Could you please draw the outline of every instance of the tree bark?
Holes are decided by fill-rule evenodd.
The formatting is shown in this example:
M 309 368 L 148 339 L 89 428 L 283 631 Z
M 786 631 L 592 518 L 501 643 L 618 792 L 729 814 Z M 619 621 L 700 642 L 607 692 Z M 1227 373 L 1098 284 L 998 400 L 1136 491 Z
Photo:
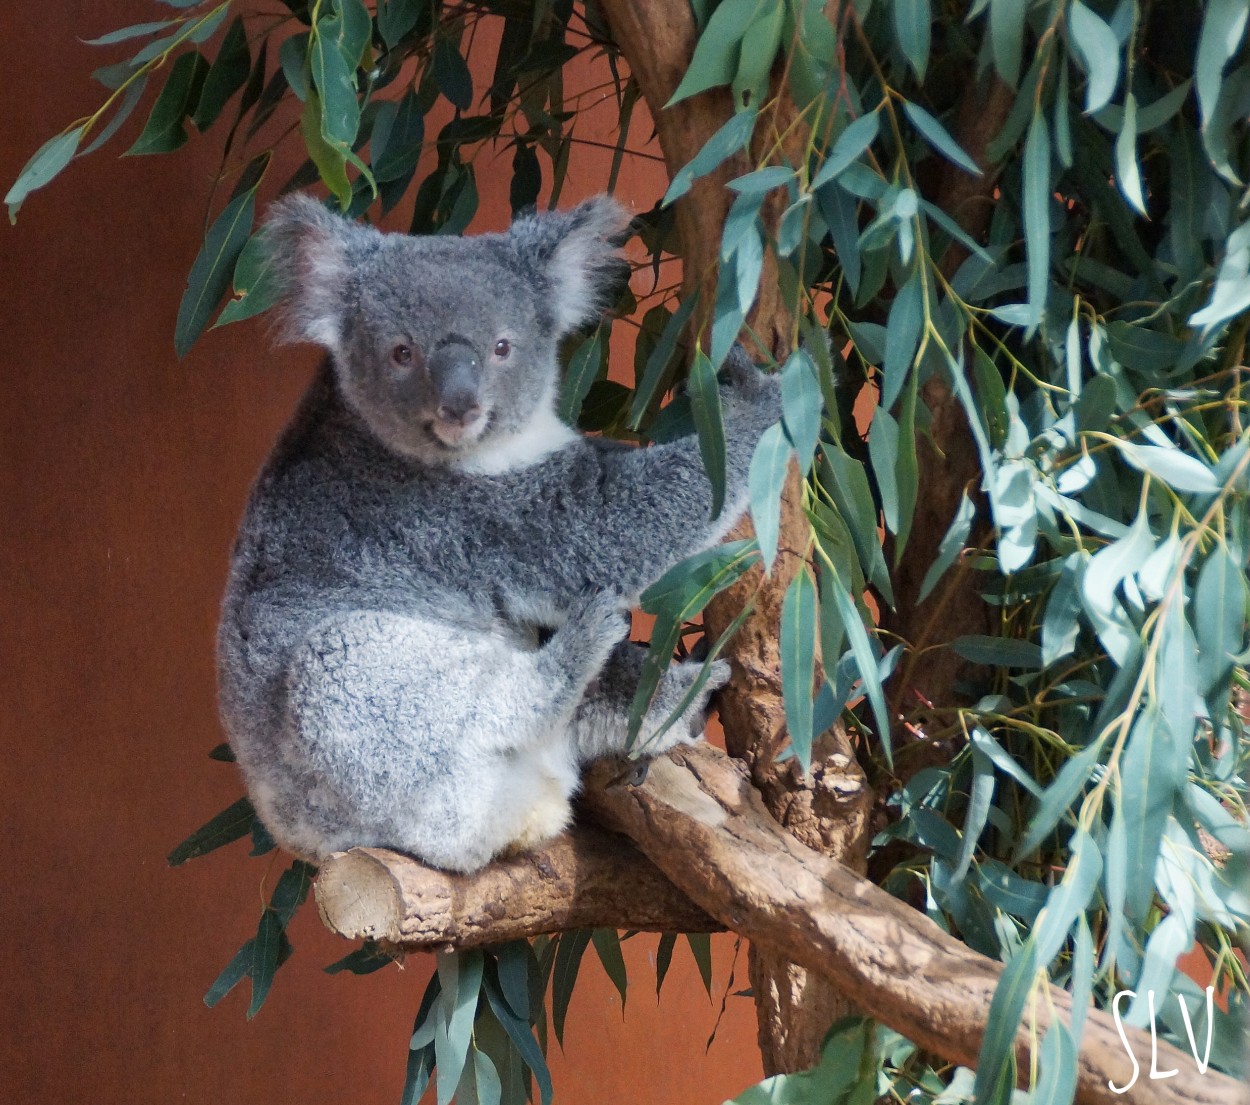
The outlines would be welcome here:
M 627 839 L 593 826 L 583 826 L 532 851 L 506 858 L 471 876 L 446 873 L 389 850 L 365 848 L 333 854 L 321 864 L 314 890 L 321 918 L 330 930 L 350 939 L 374 939 L 412 951 L 472 947 L 573 929 L 604 927 L 650 931 L 718 931 L 721 927 L 674 887 Z
M 811 779 L 774 759 L 785 726 L 778 649 L 781 606 L 787 586 L 803 565 L 808 527 L 802 511 L 798 469 L 792 467 L 781 505 L 781 552 L 768 580 L 757 571 L 711 603 L 704 616 L 708 633 L 717 637 L 751 598 L 756 606 L 726 651 L 735 675 L 718 699 L 728 749 L 746 761 L 771 813 L 808 843 L 862 871 L 866 861 L 871 794 L 844 731 L 830 732 L 818 745 Z M 670 175 L 689 162 L 732 113 L 734 105 L 724 89 L 705 92 L 666 109 L 665 105 L 686 71 L 698 34 L 688 5 L 660 0 L 609 0 L 602 7 L 649 106 Z M 820 1044 L 831 1022 L 851 1009 L 826 980 L 751 944 L 748 971 L 755 996 L 763 1067 L 770 1074 L 808 1068 L 818 1060 Z M 739 157 L 698 182 L 677 207 L 685 295 L 699 294 L 701 330 L 714 302 L 721 231 L 732 197 L 723 182 L 748 168 Z M 764 353 L 781 360 L 790 352 L 794 322 L 781 294 L 775 257 L 767 254 L 749 325 Z M 795 123 L 795 108 L 779 81 L 773 80 L 774 107 L 762 113 L 752 148 L 756 160 L 775 148 L 793 162 L 805 150 L 809 131 Z M 764 219 L 774 223 L 781 212 L 776 199 L 765 207 Z M 738 535 L 750 535 L 749 521 Z

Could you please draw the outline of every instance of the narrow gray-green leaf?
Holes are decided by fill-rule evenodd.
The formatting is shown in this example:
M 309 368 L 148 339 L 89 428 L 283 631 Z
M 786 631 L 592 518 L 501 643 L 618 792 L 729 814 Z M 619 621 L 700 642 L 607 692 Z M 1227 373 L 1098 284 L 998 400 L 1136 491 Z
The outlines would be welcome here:
M 1180 779 L 1181 767 L 1176 762 L 1174 741 L 1155 709 L 1147 708 L 1140 713 L 1132 728 L 1120 768 L 1121 789 L 1118 804 L 1126 831 L 1127 859 L 1125 909 L 1129 917 L 1140 923 L 1144 920 L 1153 896 L 1155 866 L 1168 813 L 1175 793 L 1184 780 Z
M 1121 51 L 1119 42 L 1107 23 L 1079 0 L 1074 0 L 1068 11 L 1069 27 L 1069 41 L 1087 76 L 1085 112 L 1090 115 L 1098 111 L 1109 103 L 1118 83 L 1121 65 Z
M 810 189 L 814 192 L 836 177 L 861 155 L 875 139 L 879 131 L 880 122 L 878 113 L 874 111 L 852 121 L 839 136 L 811 182 Z
M 797 454 L 801 473 L 806 476 L 810 468 L 820 435 L 823 400 L 815 366 L 805 350 L 799 348 L 790 355 L 780 373 L 784 427 Z
M 965 877 L 972 861 L 979 838 L 987 822 L 995 788 L 995 778 L 992 762 L 982 749 L 973 744 L 971 748 L 972 769 L 973 773 L 969 791 L 968 805 L 961 837 L 960 848 L 951 880 L 957 883 Z
M 922 604 L 965 547 L 976 511 L 965 490 L 963 491 L 955 516 L 938 547 L 937 555 L 926 571 L 916 602 Z
M 1019 78 L 1027 11 L 1029 6 L 1024 0 L 990 0 L 990 33 L 993 58 L 999 74 L 1005 82 L 1015 88 Z
M 952 163 L 973 175 L 980 176 L 982 172 L 975 162 L 958 144 L 938 119 L 920 106 L 910 101 L 904 101 L 904 112 L 917 129 L 935 150 Z
M 1131 92 L 1126 95 L 1123 123 L 1115 144 L 1116 178 L 1121 193 L 1141 215 L 1147 214 L 1136 150 L 1137 141 L 1136 108 L 1136 98 Z
M 230 202 L 209 228 L 200 251 L 189 273 L 187 288 L 180 304 L 175 327 L 175 347 L 179 357 L 184 356 L 204 329 L 214 308 L 228 288 L 237 259 L 249 237 L 254 215 L 255 191 L 254 187 Z
M 931 43 L 931 14 L 929 0 L 894 0 L 893 4 L 895 36 L 899 46 L 919 81 L 923 81 L 928 62 Z
M 7 193 L 4 201 L 8 207 L 10 221 L 14 222 L 19 209 L 28 195 L 53 179 L 72 159 L 82 137 L 84 128 L 79 127 L 56 136 L 44 143 L 28 161 Z
M 998 1091 L 1006 1082 L 1008 1093 L 1014 1084 L 1014 1043 L 1016 1033 L 1023 1019 L 1025 1006 L 1033 987 L 1038 968 L 1034 944 L 1031 937 L 1021 946 L 1000 975 L 988 1013 L 977 1065 L 975 1096 L 977 1103 L 1001 1100 Z
M 1013 864 L 1031 854 L 1071 808 L 1073 803 L 1089 781 L 1102 748 L 1102 742 L 1096 741 L 1068 760 L 1038 801 L 1025 833 L 1017 845 L 1013 857 Z
M 749 467 L 748 484 L 752 520 L 766 573 L 770 571 L 776 555 L 780 524 L 780 501 L 792 448 L 781 424 L 777 423 L 767 429 L 758 442 Z
M 1050 260 L 1050 234 L 1049 211 L 1051 196 L 1050 170 L 1051 166 L 1049 132 L 1046 118 L 1039 105 L 1029 127 L 1024 150 L 1022 196 L 1028 279 L 1028 307 L 1027 330 L 1030 335 L 1040 324 L 1046 301 Z
M 700 348 L 696 353 L 687 382 L 687 388 L 704 468 L 710 482 L 712 498 L 710 516 L 712 520 L 720 516 L 724 501 L 726 470 L 726 447 L 725 430 L 716 370 L 707 356 Z
M 924 275 L 918 267 L 899 291 L 891 304 L 887 324 L 883 367 L 881 407 L 887 410 L 892 408 L 902 389 L 916 355 L 924 323 Z
M 817 602 L 815 585 L 807 568 L 802 567 L 788 588 L 784 599 L 780 627 L 780 663 L 786 721 L 791 745 L 804 772 L 808 770 L 811 760 L 813 709 L 813 686 L 817 624 Z
M 1245 0 L 1207 0 L 1195 65 L 1197 84 L 1197 94 L 1204 130 L 1215 113 L 1223 82 L 1224 68 L 1237 51 L 1244 35 L 1249 12 Z
M 847 590 L 835 573 L 824 573 L 820 585 L 830 587 L 847 633 L 848 640 L 863 683 L 864 692 L 868 699 L 878 726 L 878 736 L 888 764 L 892 764 L 892 745 L 888 714 L 883 691 L 872 646 L 859 613 Z

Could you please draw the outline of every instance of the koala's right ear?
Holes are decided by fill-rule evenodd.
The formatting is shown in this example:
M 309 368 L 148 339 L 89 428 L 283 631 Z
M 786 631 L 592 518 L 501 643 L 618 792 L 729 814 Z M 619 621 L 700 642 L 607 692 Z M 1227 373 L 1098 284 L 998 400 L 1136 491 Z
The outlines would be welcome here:
M 356 254 L 380 240 L 379 232 L 335 214 L 310 195 L 295 194 L 277 201 L 270 209 L 262 235 L 280 288 L 283 322 L 280 333 L 284 340 L 314 342 L 335 353 L 341 350 L 344 328 L 344 313 L 353 296 L 351 288 Z

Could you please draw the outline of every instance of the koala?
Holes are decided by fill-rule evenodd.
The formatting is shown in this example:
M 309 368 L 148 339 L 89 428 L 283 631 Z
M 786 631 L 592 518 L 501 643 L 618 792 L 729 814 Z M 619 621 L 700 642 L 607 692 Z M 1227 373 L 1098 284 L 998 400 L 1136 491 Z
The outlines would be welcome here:
M 627 611 L 645 587 L 683 558 L 722 539 L 745 508 L 748 463 L 760 436 L 780 415 L 779 386 L 736 348 L 721 384 L 727 439 L 727 499 L 719 519 L 710 520 L 711 491 L 693 437 L 643 449 L 580 435 L 555 415 L 560 338 L 596 319 L 620 277 L 627 216 L 611 198 L 594 198 L 568 211 L 522 216 L 506 232 L 463 238 L 386 233 L 339 217 L 310 197 L 295 195 L 275 204 L 264 231 L 281 288 L 285 338 L 323 346 L 325 361 L 255 483 L 233 552 L 218 638 L 220 698 L 224 724 L 260 819 L 284 848 L 313 862 L 352 846 L 387 846 L 451 871 L 473 872 L 501 853 L 532 846 L 565 828 L 584 763 L 626 751 L 627 717 L 646 649 L 627 640 Z M 642 726 L 639 749 L 648 755 L 702 735 L 708 695 L 727 680 L 728 666 L 716 662 L 705 689 L 660 740 L 651 739 L 691 687 L 701 665 L 689 661 L 670 665 Z

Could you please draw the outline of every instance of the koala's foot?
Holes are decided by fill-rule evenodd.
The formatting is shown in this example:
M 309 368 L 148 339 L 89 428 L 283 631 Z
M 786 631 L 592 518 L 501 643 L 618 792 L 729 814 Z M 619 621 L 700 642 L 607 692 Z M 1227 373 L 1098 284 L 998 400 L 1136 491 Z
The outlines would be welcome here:
M 717 660 L 711 664 L 707 680 L 674 723 L 660 737 L 655 735 L 682 701 L 698 678 L 704 664 L 697 661 L 684 661 L 672 664 L 664 674 L 644 721 L 637 746 L 637 750 L 647 755 L 657 755 L 676 745 L 696 741 L 703 735 L 707 720 L 709 697 L 731 678 L 731 667 L 727 661 Z

